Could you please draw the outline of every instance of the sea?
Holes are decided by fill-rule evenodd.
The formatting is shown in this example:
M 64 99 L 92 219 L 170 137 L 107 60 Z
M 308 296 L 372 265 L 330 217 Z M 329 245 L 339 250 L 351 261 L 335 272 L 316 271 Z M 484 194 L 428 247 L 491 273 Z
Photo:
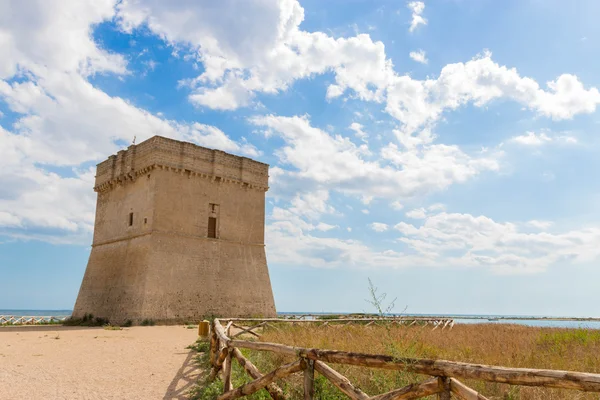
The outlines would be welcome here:
M 600 329 L 600 320 L 588 321 L 574 320 L 565 320 L 571 317 L 566 317 L 507 315 L 445 314 L 401 314 L 405 317 L 428 317 L 451 318 L 455 319 L 455 324 L 475 324 L 479 323 L 494 324 L 515 324 L 528 326 L 543 327 L 578 328 L 583 329 Z M 72 310 L 20 310 L 0 309 L 0 315 L 25 316 L 47 316 L 62 317 L 71 315 Z M 331 313 L 323 312 L 319 313 L 311 312 L 280 312 L 279 315 L 283 317 L 294 315 L 310 315 L 314 316 L 331 314 L 340 315 L 346 315 L 350 313 Z M 552 320 L 552 318 L 557 318 L 560 320 Z M 387 314 L 391 316 L 398 314 Z

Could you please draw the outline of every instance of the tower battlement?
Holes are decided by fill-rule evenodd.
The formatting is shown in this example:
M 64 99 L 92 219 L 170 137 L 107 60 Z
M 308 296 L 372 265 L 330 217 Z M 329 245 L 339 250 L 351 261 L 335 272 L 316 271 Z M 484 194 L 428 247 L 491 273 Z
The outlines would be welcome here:
M 180 141 L 159 136 L 155 136 L 139 144 L 129 146 L 126 150 L 122 150 L 97 165 L 97 171 L 94 190 L 98 192 L 112 189 L 114 185 L 126 182 L 146 173 L 147 171 L 158 167 L 181 173 L 218 180 L 231 183 L 235 183 L 265 191 L 268 191 L 268 165 L 245 157 L 236 156 L 219 150 L 210 149 L 187 142 Z
M 98 164 L 94 189 L 97 193 L 96 216 L 91 254 L 73 313 L 76 318 L 89 313 L 114 322 L 149 319 L 157 321 L 191 321 L 208 315 L 227 316 L 274 316 L 275 309 L 264 247 L 265 193 L 268 189 L 268 165 L 246 158 L 159 136 L 155 136 L 139 144 L 130 146 Z

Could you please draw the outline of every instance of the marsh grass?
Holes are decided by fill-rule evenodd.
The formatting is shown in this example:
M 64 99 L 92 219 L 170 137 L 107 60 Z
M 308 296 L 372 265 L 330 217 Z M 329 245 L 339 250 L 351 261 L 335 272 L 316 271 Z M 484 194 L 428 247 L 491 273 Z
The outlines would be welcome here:
M 265 329 L 260 340 L 297 346 L 350 351 L 375 354 L 384 354 L 401 357 L 439 359 L 513 367 L 553 369 L 600 373 L 600 331 L 583 329 L 541 328 L 504 324 L 458 324 L 451 330 L 432 330 L 431 326 L 409 327 L 380 321 L 377 325 L 367 326 L 359 325 L 331 325 L 324 327 L 315 324 L 296 326 L 289 324 L 278 324 L 276 329 Z M 427 377 L 405 372 L 399 372 L 340 365 L 332 366 L 368 394 L 374 395 L 426 379 Z M 466 384 L 490 398 L 497 399 L 553 400 L 564 399 L 599 399 L 600 395 L 575 391 L 527 387 L 514 387 L 509 385 L 465 380 Z M 254 351 L 245 353 L 261 371 L 268 372 L 290 359 L 271 353 Z M 331 393 L 337 393 L 335 388 L 330 388 L 330 383 L 319 380 L 316 386 L 327 399 L 336 397 Z

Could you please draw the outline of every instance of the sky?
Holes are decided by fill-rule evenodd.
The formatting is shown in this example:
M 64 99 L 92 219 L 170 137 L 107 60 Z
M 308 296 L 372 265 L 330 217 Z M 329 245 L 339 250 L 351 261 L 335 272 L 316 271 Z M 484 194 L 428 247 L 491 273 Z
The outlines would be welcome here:
M 395 304 L 394 312 L 429 313 L 600 316 L 600 156 L 600 74 L 600 3 L 593 0 L 568 3 L 551 0 L 438 0 L 434 1 L 334 0 L 161 1 L 157 0 L 4 0 L 0 6 L 0 309 L 72 309 L 83 277 L 92 240 L 96 197 L 93 189 L 96 164 L 130 144 L 158 134 L 270 163 L 270 189 L 266 195 L 266 250 L 277 311 L 350 312 L 374 311 L 369 302 L 368 279 Z

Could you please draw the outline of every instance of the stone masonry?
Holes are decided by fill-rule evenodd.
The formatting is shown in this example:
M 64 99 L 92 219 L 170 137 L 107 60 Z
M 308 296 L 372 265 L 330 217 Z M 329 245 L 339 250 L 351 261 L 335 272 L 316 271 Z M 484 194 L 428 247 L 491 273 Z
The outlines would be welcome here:
M 268 189 L 268 165 L 246 158 L 159 136 L 155 136 L 137 145 L 132 145 L 98 164 L 94 190 L 98 193 L 93 243 L 89 260 L 73 313 L 73 317 L 81 317 L 87 313 L 118 323 L 128 320 L 139 322 L 145 319 L 168 322 L 179 322 L 195 320 L 211 315 L 232 317 L 237 316 L 275 316 L 275 308 L 266 259 L 264 240 L 265 208 L 265 193 Z

